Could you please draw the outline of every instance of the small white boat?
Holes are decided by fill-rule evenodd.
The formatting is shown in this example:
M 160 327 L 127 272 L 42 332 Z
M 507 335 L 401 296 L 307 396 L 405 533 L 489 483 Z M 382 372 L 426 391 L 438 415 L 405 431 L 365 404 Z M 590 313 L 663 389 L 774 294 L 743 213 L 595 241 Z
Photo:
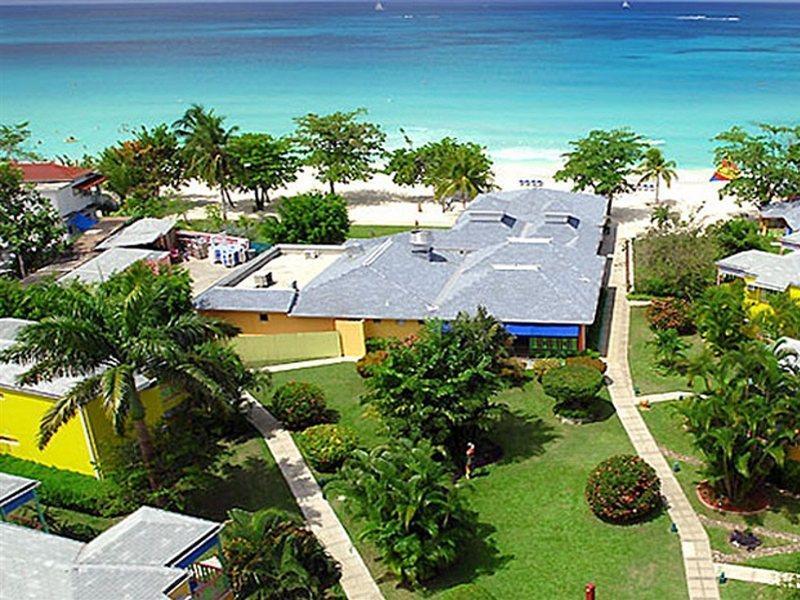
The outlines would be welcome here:
M 375 5 L 374 8 L 375 11 L 383 11 L 384 9 L 384 8 L 380 0 L 378 0 Z
M 624 0 L 622 3 L 622 9 L 630 9 L 631 7 L 630 3 L 626 0 Z

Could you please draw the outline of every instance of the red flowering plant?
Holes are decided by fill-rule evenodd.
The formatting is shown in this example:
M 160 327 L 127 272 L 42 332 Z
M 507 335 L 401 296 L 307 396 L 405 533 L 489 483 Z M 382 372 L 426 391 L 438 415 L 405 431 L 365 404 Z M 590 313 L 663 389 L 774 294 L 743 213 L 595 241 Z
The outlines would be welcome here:
M 600 463 L 590 475 L 585 490 L 585 496 L 590 507 L 594 514 L 604 521 L 620 524 L 635 523 L 646 519 L 662 507 L 663 503 L 660 491 L 660 482 L 653 468 L 638 456 L 632 455 L 616 455 Z

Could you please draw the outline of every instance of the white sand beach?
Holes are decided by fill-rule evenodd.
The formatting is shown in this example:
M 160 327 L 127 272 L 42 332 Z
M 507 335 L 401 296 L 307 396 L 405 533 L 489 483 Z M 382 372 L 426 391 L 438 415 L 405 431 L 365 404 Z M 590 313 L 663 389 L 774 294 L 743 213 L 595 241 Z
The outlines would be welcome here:
M 431 191 L 425 187 L 409 188 L 396 185 L 385 174 L 376 174 L 371 180 L 338 186 L 336 190 L 347 198 L 352 222 L 364 225 L 394 225 L 449 226 L 454 222 L 461 210 L 460 204 L 445 212 L 432 199 Z M 699 223 L 708 224 L 748 211 L 746 207 L 739 207 L 730 199 L 720 200 L 718 193 L 723 184 L 709 181 L 712 169 L 698 170 L 678 170 L 678 178 L 669 189 L 662 185 L 660 201 L 670 204 L 684 219 L 693 218 Z M 494 164 L 495 181 L 501 190 L 521 189 L 520 180 L 542 180 L 544 188 L 570 190 L 569 183 L 554 182 L 553 176 L 559 165 L 528 164 L 517 162 L 506 162 Z M 627 237 L 635 235 L 648 226 L 655 198 L 652 190 L 620 195 L 614 200 L 612 212 L 620 224 L 620 234 Z M 197 203 L 186 215 L 190 218 L 203 218 L 205 213 L 204 205 L 220 201 L 218 193 L 199 182 L 194 181 L 180 190 L 180 195 Z M 315 180 L 312 171 L 304 170 L 296 182 L 273 194 L 273 198 L 327 188 Z M 230 218 L 253 213 L 252 199 L 246 193 L 234 193 L 236 208 L 228 213 Z

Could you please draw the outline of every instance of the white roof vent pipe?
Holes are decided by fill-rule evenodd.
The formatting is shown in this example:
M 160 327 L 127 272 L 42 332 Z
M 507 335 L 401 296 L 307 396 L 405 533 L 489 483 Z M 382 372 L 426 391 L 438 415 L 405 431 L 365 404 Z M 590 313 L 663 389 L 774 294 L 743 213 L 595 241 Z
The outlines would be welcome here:
M 429 253 L 432 249 L 433 236 L 431 230 L 414 230 L 410 232 L 410 243 L 412 247 L 412 252 L 421 253 Z

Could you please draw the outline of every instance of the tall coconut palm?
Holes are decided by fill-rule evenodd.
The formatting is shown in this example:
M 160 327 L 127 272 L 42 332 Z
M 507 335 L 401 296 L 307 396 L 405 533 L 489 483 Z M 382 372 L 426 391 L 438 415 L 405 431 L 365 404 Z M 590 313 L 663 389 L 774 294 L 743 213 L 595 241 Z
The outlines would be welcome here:
M 434 195 L 436 199 L 443 202 L 450 198 L 456 198 L 464 202 L 473 198 L 480 193 L 488 191 L 493 188 L 493 174 L 491 170 L 491 162 L 484 153 L 482 148 L 476 144 L 459 144 L 455 143 L 446 151 L 444 156 L 440 156 L 440 163 L 433 174 L 434 182 Z
M 145 421 L 146 409 L 140 392 L 143 382 L 152 381 L 186 391 L 192 401 L 235 402 L 249 375 L 218 342 L 230 338 L 239 331 L 233 326 L 201 316 L 192 310 L 184 291 L 169 274 L 155 274 L 142 263 L 98 286 L 75 286 L 64 290 L 72 294 L 71 309 L 59 315 L 48 317 L 23 329 L 12 346 L 3 353 L 3 360 L 31 366 L 19 377 L 19 383 L 29 385 L 62 377 L 74 377 L 78 380 L 44 415 L 40 424 L 38 444 L 43 449 L 58 430 L 77 415 L 82 407 L 99 398 L 118 435 L 125 434 L 128 424 L 132 426 L 153 490 L 158 488 L 156 463 L 150 431 Z
M 655 180 L 655 202 L 659 203 L 660 184 L 662 180 L 668 188 L 671 187 L 671 183 L 677 179 L 676 162 L 672 160 L 666 160 L 660 149 L 656 147 L 651 147 L 646 150 L 638 167 L 636 172 L 640 177 L 639 183 L 646 181 Z
M 191 177 L 197 177 L 212 187 L 219 187 L 223 215 L 226 219 L 228 206 L 233 206 L 230 196 L 230 180 L 232 168 L 232 160 L 229 153 L 229 145 L 238 128 L 236 127 L 226 128 L 224 124 L 225 117 L 215 114 L 213 109 L 206 110 L 201 105 L 193 104 L 180 119 L 173 124 L 174 131 L 183 142 L 183 155 L 186 165 L 186 174 Z

